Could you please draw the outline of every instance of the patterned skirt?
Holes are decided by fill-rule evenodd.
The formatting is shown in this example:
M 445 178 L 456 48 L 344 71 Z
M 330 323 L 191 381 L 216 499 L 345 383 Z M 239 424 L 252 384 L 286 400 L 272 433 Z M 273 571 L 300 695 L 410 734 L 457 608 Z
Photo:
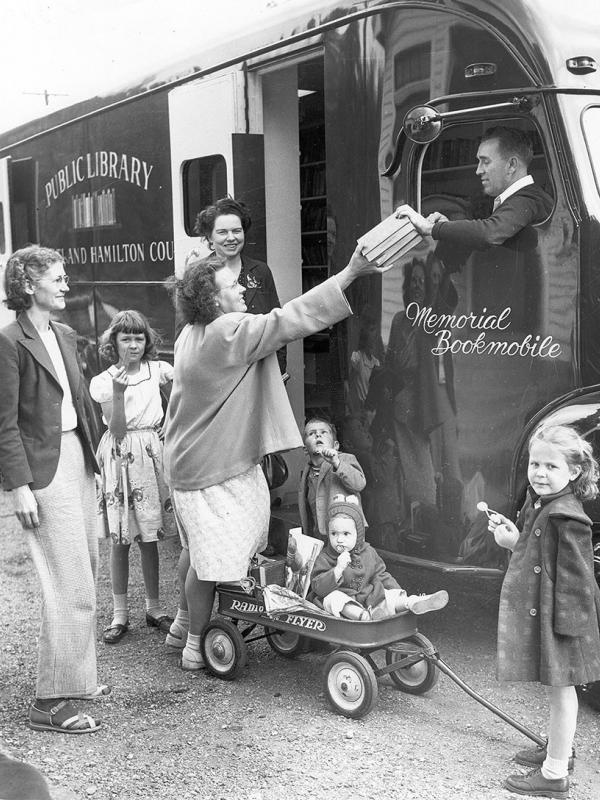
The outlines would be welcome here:
M 98 499 L 99 532 L 101 536 L 109 536 L 114 542 L 127 545 L 134 541 L 152 542 L 176 535 L 177 531 L 170 495 L 163 476 L 163 447 L 156 430 L 148 429 L 128 430 L 123 440 L 117 441 L 109 431 L 105 432 L 98 447 L 97 457 L 101 472 L 101 488 Z
M 183 545 L 189 547 L 191 564 L 200 580 L 211 581 L 236 581 L 246 576 L 251 557 L 265 548 L 267 544 L 270 513 L 270 500 L 269 491 L 261 467 L 256 465 L 241 473 L 218 484 L 198 490 L 189 491 L 173 490 L 173 499 Z

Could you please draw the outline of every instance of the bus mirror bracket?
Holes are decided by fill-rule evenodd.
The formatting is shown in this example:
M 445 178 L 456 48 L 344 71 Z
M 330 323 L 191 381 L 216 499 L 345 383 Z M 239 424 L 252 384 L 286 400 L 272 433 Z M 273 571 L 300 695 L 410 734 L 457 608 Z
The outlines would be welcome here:
M 439 112 L 433 106 L 425 105 L 414 107 L 405 114 L 402 128 L 396 142 L 394 156 L 388 168 L 382 173 L 382 177 L 392 177 L 399 168 L 402 150 L 405 138 L 417 144 L 429 144 L 436 140 L 442 132 L 444 121 L 456 117 L 506 109 L 516 111 L 528 111 L 532 104 L 529 97 L 516 97 L 507 102 L 443 112 Z
M 405 116 L 403 124 L 403 129 L 408 139 L 419 144 L 429 144 L 438 138 L 443 128 L 443 121 L 454 117 L 483 112 L 510 109 L 516 111 L 530 110 L 531 102 L 528 97 L 516 97 L 507 102 L 445 112 L 440 112 L 431 106 L 418 106 L 411 109 Z

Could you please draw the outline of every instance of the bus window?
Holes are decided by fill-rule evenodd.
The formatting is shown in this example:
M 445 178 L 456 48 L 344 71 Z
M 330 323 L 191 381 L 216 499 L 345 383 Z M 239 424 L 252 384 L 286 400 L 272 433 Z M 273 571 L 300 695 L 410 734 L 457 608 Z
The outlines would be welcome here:
M 13 237 L 13 249 L 15 250 L 39 239 L 36 201 L 36 180 L 37 166 L 32 158 L 13 161 L 11 167 L 12 199 L 11 218 Z
M 212 155 L 185 162 L 183 166 L 183 182 L 185 230 L 188 236 L 195 236 L 194 226 L 197 214 L 204 208 L 212 203 L 217 199 L 227 195 L 227 174 L 225 158 L 221 155 Z
M 528 330 L 539 322 L 544 295 L 541 289 L 540 263 L 537 253 L 538 235 L 534 227 L 528 226 L 503 246 L 476 252 L 457 246 L 449 246 L 438 243 L 436 252 L 450 272 L 459 273 L 471 306 L 475 308 L 487 308 L 490 313 L 500 313 L 506 306 L 511 308 L 511 333 Z M 449 220 L 486 218 L 491 215 L 494 198 L 484 195 L 480 179 L 476 174 L 479 140 L 484 131 L 494 125 L 478 122 L 450 126 L 444 130 L 440 138 L 427 148 L 423 157 L 421 173 L 421 211 L 426 215 L 434 211 L 442 212 Z M 534 157 L 529 170 L 536 184 L 552 197 L 553 190 L 540 137 L 529 120 L 504 120 L 496 124 L 525 131 L 532 140 Z
M 582 119 L 585 138 L 588 149 L 596 183 L 600 193 L 600 148 L 599 144 L 600 138 L 600 106 L 591 106 L 585 110 Z

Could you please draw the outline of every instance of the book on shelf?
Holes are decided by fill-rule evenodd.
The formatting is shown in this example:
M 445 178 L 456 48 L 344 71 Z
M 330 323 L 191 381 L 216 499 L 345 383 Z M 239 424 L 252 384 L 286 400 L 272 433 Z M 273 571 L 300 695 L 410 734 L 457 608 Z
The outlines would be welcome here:
M 381 269 L 385 272 L 392 267 L 407 253 L 422 242 L 423 238 L 407 218 L 398 218 L 392 214 L 357 240 L 363 254 L 369 261 L 376 261 Z
M 312 570 L 316 559 L 325 542 L 313 537 L 303 534 L 301 528 L 293 528 L 289 532 L 287 557 L 286 562 L 286 574 L 285 587 L 305 599 L 309 589 Z

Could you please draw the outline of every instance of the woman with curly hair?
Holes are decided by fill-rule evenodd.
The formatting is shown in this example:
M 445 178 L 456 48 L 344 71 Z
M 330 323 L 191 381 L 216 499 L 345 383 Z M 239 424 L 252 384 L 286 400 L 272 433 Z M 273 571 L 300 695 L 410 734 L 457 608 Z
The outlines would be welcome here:
M 38 644 L 38 669 L 36 697 L 29 710 L 29 726 L 34 729 L 73 733 L 89 733 L 98 729 L 100 721 L 82 713 L 74 701 L 107 695 L 109 687 L 97 684 L 95 640 L 96 606 L 95 582 L 98 558 L 95 516 L 95 492 L 94 471 L 98 472 L 86 412 L 86 385 L 78 362 L 75 330 L 51 320 L 53 315 L 65 309 L 65 294 L 70 290 L 62 256 L 55 250 L 32 245 L 14 252 L 5 269 L 5 305 L 18 313 L 16 320 L 0 331 L 0 372 L 3 384 L 0 394 L 0 470 L 3 488 L 11 495 L 15 512 L 29 543 L 42 594 L 42 618 Z
M 176 341 L 173 389 L 167 413 L 165 433 L 165 476 L 170 487 L 182 539 L 189 548 L 191 566 L 186 583 L 189 617 L 189 630 L 181 661 L 183 669 L 200 669 L 203 665 L 200 649 L 201 633 L 210 619 L 216 582 L 237 581 L 246 576 L 250 558 L 266 546 L 270 510 L 269 491 L 259 462 L 267 454 L 303 446 L 279 370 L 276 351 L 286 344 L 329 327 L 352 313 L 343 292 L 358 277 L 379 272 L 376 264 L 366 261 L 357 247 L 345 269 L 308 292 L 267 314 L 247 314 L 244 289 L 225 260 L 217 256 L 190 261 L 182 279 L 171 279 L 179 308 L 187 323 Z
M 163 474 L 163 446 L 158 434 L 163 417 L 161 388 L 172 380 L 172 365 L 157 358 L 158 336 L 144 315 L 135 310 L 122 310 L 115 315 L 103 336 L 102 355 L 113 364 L 90 381 L 90 394 L 101 405 L 104 420 L 108 427 L 98 447 L 97 456 L 102 478 L 102 497 L 101 510 L 107 526 L 105 532 L 111 539 L 110 567 L 114 609 L 112 623 L 103 631 L 103 642 L 113 644 L 122 639 L 129 627 L 128 599 L 129 555 L 131 542 L 136 541 L 140 549 L 142 572 L 145 588 L 146 624 L 167 632 L 173 621 L 166 613 L 159 600 L 159 559 L 157 542 L 176 533 L 173 512 Z

